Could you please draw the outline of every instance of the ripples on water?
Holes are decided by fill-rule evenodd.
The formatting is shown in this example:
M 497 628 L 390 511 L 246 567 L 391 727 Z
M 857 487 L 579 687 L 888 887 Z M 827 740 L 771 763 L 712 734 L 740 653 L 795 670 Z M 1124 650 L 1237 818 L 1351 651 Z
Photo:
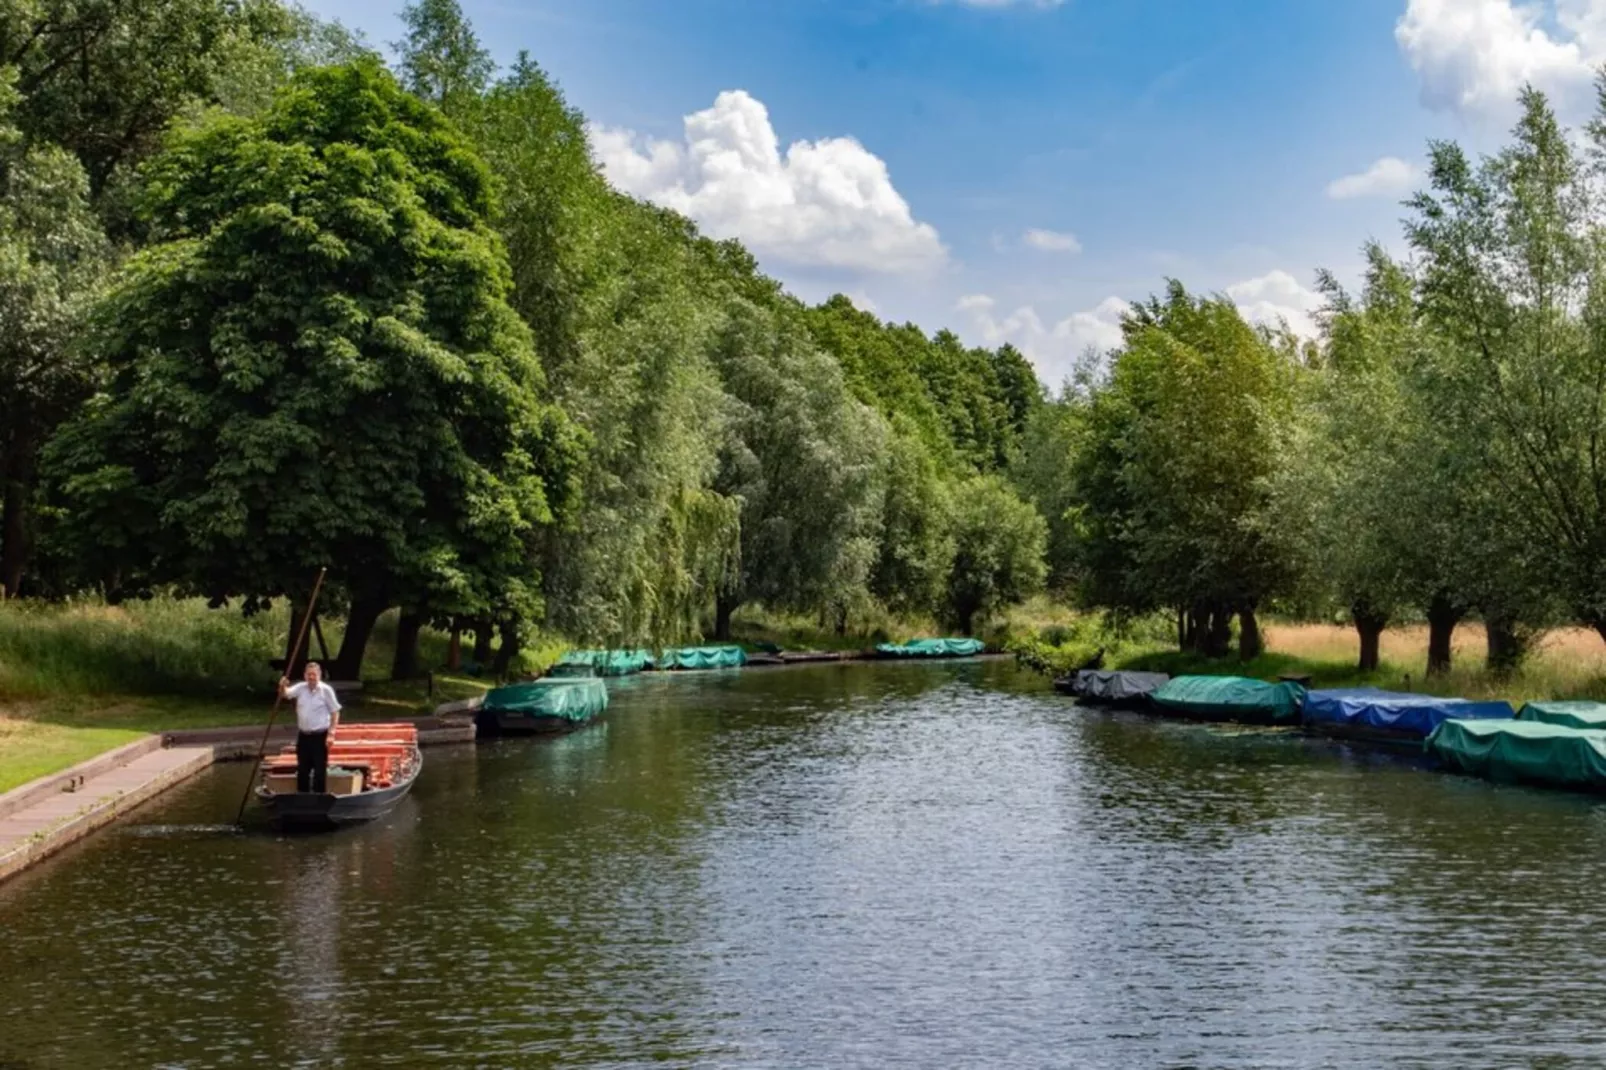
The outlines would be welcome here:
M 242 786 L 243 766 L 224 766 L 58 860 L 0 888 L 0 1068 L 277 1066 L 622 1067 L 655 1063 L 728 1067 L 1593 1067 L 1606 1064 L 1606 982 L 1595 951 L 1606 872 L 1606 810 L 1583 798 L 1490 786 L 1275 731 L 1230 730 L 1080 710 L 1005 664 L 821 667 L 624 682 L 604 723 L 566 738 L 430 750 L 415 794 L 383 824 L 319 838 L 219 834 Z

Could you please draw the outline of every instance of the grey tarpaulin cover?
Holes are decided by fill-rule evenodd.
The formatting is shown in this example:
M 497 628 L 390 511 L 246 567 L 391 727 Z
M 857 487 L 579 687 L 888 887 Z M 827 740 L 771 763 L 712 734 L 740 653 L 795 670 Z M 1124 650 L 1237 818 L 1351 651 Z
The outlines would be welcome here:
M 1110 702 L 1131 701 L 1143 698 L 1170 680 L 1167 674 L 1162 673 L 1127 671 L 1081 670 L 1075 674 L 1072 689 L 1072 693 L 1089 700 Z

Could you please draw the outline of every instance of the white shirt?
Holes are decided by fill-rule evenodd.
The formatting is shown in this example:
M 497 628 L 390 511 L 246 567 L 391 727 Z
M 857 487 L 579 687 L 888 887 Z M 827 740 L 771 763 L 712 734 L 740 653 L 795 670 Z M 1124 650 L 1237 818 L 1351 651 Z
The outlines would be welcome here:
M 341 708 L 334 690 L 328 683 L 320 682 L 314 690 L 305 682 L 298 682 L 286 690 L 286 696 L 296 700 L 298 730 L 302 732 L 319 732 L 328 730 L 331 726 L 333 714 L 339 712 Z

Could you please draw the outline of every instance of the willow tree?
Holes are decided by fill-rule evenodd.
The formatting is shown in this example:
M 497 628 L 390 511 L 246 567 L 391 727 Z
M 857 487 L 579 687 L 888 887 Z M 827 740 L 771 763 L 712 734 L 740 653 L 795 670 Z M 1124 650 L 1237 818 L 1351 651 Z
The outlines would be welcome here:
M 1554 596 L 1563 596 L 1571 613 L 1606 635 L 1606 460 L 1600 445 L 1606 430 L 1606 218 L 1600 191 L 1606 148 L 1606 84 L 1602 81 L 1597 119 L 1587 127 L 1592 156 L 1581 159 L 1541 93 L 1527 88 L 1521 96 L 1522 113 L 1507 149 L 1476 164 L 1454 143 L 1433 143 L 1430 150 L 1429 189 L 1412 199 L 1407 235 L 1421 262 L 1421 298 L 1425 316 L 1440 342 L 1436 390 L 1440 420 L 1456 434 L 1497 496 L 1488 503 L 1522 525 L 1522 569 L 1483 601 L 1493 664 L 1519 659 L 1527 632 L 1542 622 Z
M 1082 551 L 1078 571 L 1084 599 L 1096 605 L 1129 613 L 1172 607 L 1179 615 L 1179 639 L 1185 647 L 1216 656 L 1228 649 L 1231 617 L 1241 621 L 1240 653 L 1248 659 L 1260 651 L 1257 608 L 1290 585 L 1293 565 L 1277 535 L 1269 478 L 1279 463 L 1277 425 L 1290 418 L 1295 370 L 1287 355 L 1246 322 L 1227 298 L 1195 298 L 1174 281 L 1165 294 L 1136 307 L 1123 325 L 1125 345 L 1115 356 L 1109 379 L 1094 390 L 1087 409 L 1086 443 L 1072 472 L 1077 499 L 1074 511 Z
M 730 403 L 727 435 L 713 489 L 741 502 L 741 566 L 736 582 L 719 592 L 714 634 L 728 639 L 732 614 L 745 602 L 756 601 L 779 610 L 812 611 L 853 604 L 868 583 L 882 511 L 886 423 L 848 391 L 839 365 L 784 316 L 735 296 L 713 344 L 712 359 Z
M 243 595 L 249 602 L 299 592 L 321 564 L 351 607 L 336 673 L 356 674 L 373 621 L 390 605 L 521 619 L 539 612 L 539 579 L 532 556 L 537 535 L 570 500 L 572 427 L 545 399 L 542 374 L 526 329 L 506 301 L 510 285 L 505 255 L 488 222 L 492 209 L 490 174 L 436 110 L 410 96 L 374 60 L 303 73 L 259 119 L 220 117 L 180 136 L 146 174 L 144 211 L 156 242 L 133 259 L 100 312 L 97 351 L 111 374 L 105 389 L 55 439 L 48 460 L 64 531 L 79 560 L 108 583 L 170 582 L 219 599 Z

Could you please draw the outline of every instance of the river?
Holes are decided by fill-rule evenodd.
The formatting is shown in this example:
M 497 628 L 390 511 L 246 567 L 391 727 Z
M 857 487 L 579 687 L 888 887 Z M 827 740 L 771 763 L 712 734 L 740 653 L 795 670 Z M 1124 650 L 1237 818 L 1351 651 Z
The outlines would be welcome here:
M 0 1070 L 240 1067 L 1282 1067 L 1596 1067 L 1606 1058 L 1606 974 L 1594 945 L 1606 907 L 1606 806 L 1567 795 L 1489 785 L 1282 732 L 1210 727 L 1080 709 L 1007 662 L 837 666 L 632 679 L 617 685 L 606 721 L 566 737 L 430 749 L 414 794 L 382 824 L 312 838 L 225 832 L 246 768 L 223 765 L 0 890 Z

